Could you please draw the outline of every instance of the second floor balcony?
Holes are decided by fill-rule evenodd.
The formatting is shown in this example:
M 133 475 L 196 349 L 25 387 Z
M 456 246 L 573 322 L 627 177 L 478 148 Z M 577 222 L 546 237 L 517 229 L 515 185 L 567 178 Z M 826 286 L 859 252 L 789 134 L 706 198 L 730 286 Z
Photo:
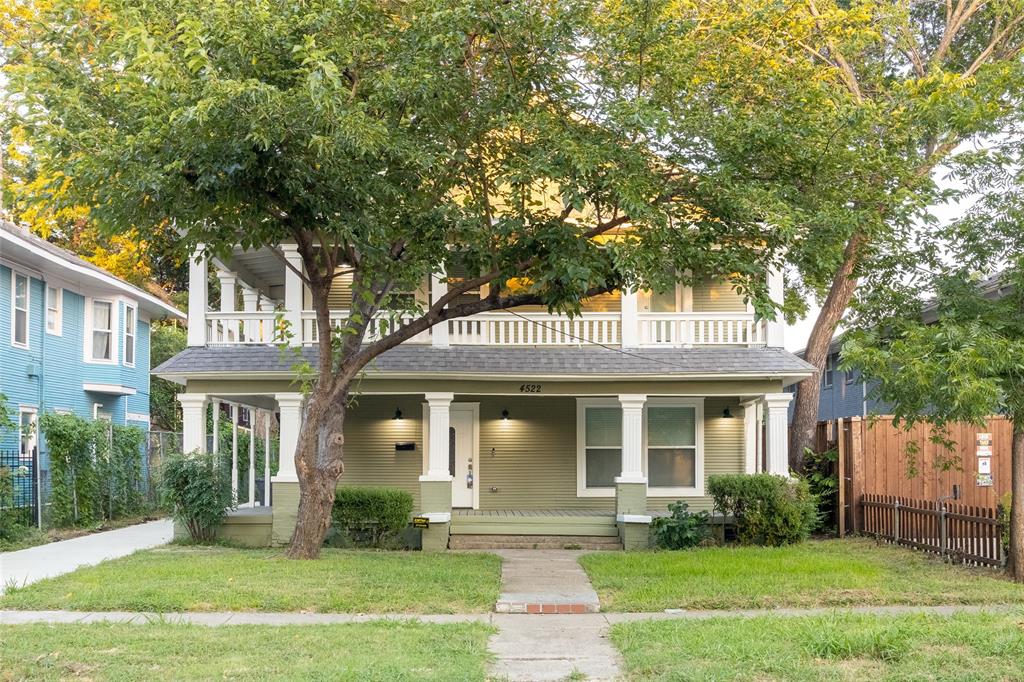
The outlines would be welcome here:
M 583 302 L 581 314 L 571 317 L 529 307 L 479 314 L 446 322 L 412 338 L 407 343 L 428 344 L 438 347 L 459 345 L 572 347 L 596 344 L 615 347 L 782 346 L 782 324 L 757 318 L 751 307 L 727 283 L 706 282 L 690 287 L 679 285 L 673 293 L 615 292 Z M 189 345 L 258 345 L 277 344 L 304 345 L 317 343 L 319 334 L 309 295 L 299 276 L 280 265 L 280 259 L 241 251 L 230 263 L 214 260 L 191 264 Z M 331 292 L 331 327 L 339 330 L 348 320 L 351 294 L 342 278 Z M 382 312 L 371 321 L 365 339 L 371 342 L 393 331 L 412 318 Z M 209 307 L 208 266 L 212 264 L 220 283 L 219 307 Z M 445 283 L 439 275 L 414 294 L 425 306 Z

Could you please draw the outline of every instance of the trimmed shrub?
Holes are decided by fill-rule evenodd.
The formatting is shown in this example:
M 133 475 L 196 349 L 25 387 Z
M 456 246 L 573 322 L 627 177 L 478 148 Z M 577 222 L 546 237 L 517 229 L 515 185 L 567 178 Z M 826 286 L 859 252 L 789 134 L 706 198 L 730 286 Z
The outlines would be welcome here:
M 168 457 L 163 464 L 160 480 L 161 492 L 165 504 L 171 508 L 173 517 L 186 528 L 191 538 L 197 542 L 210 542 L 214 539 L 216 529 L 223 521 L 232 502 L 229 471 L 217 465 L 216 457 L 208 453 L 192 453 L 184 455 L 178 454 Z
M 694 513 L 688 511 L 688 504 L 682 501 L 678 501 L 667 505 L 671 515 L 652 519 L 651 528 L 656 545 L 660 548 L 672 550 L 687 549 L 697 546 L 710 536 L 709 519 L 709 514 L 705 511 Z
M 708 479 L 708 491 L 714 502 L 715 509 L 723 515 L 734 517 L 737 529 L 737 537 L 741 543 L 768 546 L 778 546 L 797 543 L 806 539 L 818 523 L 817 499 L 811 492 L 806 481 L 765 474 L 712 475 Z
M 336 534 L 340 534 L 344 538 L 333 538 L 331 543 L 349 544 L 380 547 L 397 537 L 408 524 L 413 510 L 413 497 L 407 492 L 397 488 L 353 487 L 338 487 L 332 511 L 332 525 Z

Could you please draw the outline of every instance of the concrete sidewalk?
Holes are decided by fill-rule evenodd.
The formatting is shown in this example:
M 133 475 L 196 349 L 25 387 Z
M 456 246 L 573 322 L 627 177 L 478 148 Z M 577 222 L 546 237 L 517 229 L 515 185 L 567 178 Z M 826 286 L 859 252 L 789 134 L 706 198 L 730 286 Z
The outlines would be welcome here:
M 30 623 L 79 623 L 116 622 L 138 624 L 153 622 L 175 622 L 209 626 L 252 625 L 296 626 L 378 621 L 416 621 L 436 624 L 474 622 L 489 623 L 501 627 L 511 627 L 535 630 L 545 622 L 571 625 L 577 623 L 588 626 L 609 625 L 646 620 L 703 620 L 717 618 L 752 618 L 768 616 L 799 617 L 844 614 L 891 616 L 921 614 L 943 616 L 959 614 L 989 613 L 993 614 L 1024 613 L 1024 605 L 1013 604 L 979 605 L 901 606 L 873 606 L 840 608 L 712 610 L 670 610 L 661 612 L 595 613 L 571 616 L 543 616 L 520 614 L 479 613 L 473 614 L 374 614 L 275 612 L 169 612 L 165 613 L 116 611 L 20 610 L 0 610 L 0 625 L 16 625 Z
M 599 599 L 587 575 L 578 562 L 578 557 L 589 552 L 568 550 L 499 549 L 490 551 L 502 557 L 502 590 L 495 608 L 498 613 L 565 614 L 579 614 L 599 611 Z
M 47 578 L 71 572 L 83 566 L 93 565 L 105 560 L 125 556 L 139 550 L 166 544 L 173 537 L 173 522 L 169 520 L 159 520 L 113 530 L 101 532 L 12 552 L 0 553 L 0 594 L 9 586 L 23 586 Z

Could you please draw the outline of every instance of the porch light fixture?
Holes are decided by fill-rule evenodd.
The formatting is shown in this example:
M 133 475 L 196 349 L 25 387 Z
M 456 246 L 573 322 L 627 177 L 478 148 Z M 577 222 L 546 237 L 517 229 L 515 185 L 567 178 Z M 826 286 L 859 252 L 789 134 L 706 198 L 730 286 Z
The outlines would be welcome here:
M 734 418 L 729 407 L 727 405 L 723 411 L 722 416 L 722 417 L 727 419 L 731 419 Z
M 501 416 L 503 420 L 507 421 L 510 417 L 510 413 L 508 409 L 507 408 L 502 410 Z
M 393 418 L 393 420 L 402 420 L 403 416 L 402 412 L 400 408 L 396 407 Z

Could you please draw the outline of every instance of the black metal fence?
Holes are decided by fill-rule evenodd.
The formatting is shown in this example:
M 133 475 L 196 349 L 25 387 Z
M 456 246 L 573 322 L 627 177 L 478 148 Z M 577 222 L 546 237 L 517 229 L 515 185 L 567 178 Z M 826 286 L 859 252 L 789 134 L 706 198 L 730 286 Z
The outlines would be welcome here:
M 14 515 L 22 525 L 41 527 L 41 503 L 40 486 L 42 478 L 39 468 L 38 450 L 34 449 L 30 455 L 24 456 L 17 450 L 0 450 L 0 513 Z

